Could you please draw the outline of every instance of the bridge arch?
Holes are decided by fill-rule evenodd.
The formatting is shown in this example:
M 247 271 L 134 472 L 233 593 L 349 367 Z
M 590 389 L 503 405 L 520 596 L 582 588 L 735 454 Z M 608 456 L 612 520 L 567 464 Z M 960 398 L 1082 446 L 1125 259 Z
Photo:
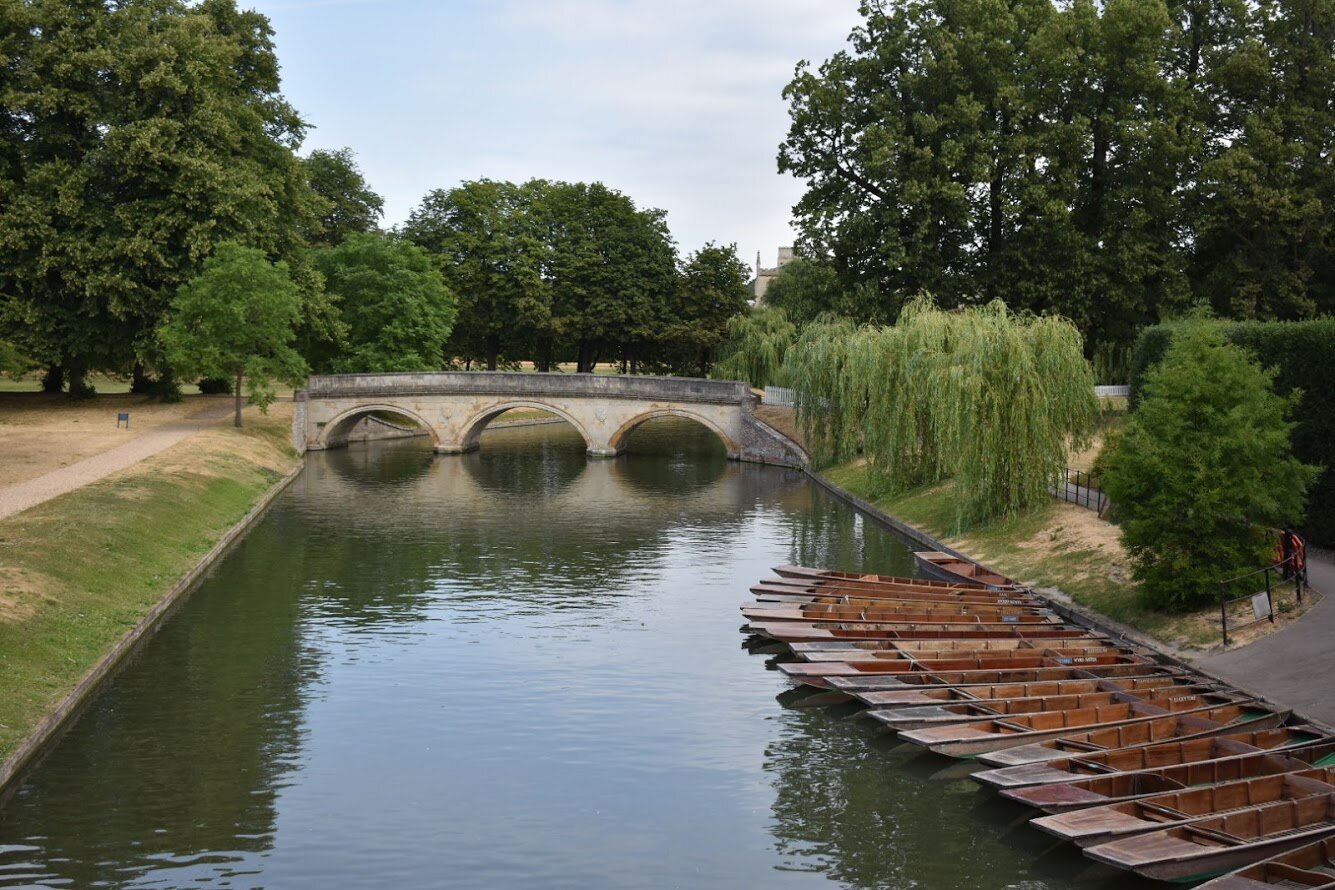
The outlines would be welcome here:
M 433 446 L 440 445 L 440 438 L 437 430 L 417 412 L 392 403 L 371 403 L 356 406 L 337 415 L 321 428 L 315 444 L 319 448 L 333 448 L 346 444 L 348 434 L 354 425 L 365 417 L 379 412 L 401 416 L 413 422 L 426 431 L 433 441 Z
M 705 415 L 681 408 L 664 408 L 647 411 L 628 420 L 613 434 L 609 441 L 610 447 L 618 453 L 624 450 L 627 438 L 637 427 L 654 418 L 668 416 L 684 418 L 700 424 L 708 429 L 718 437 L 724 446 L 728 457 L 735 460 L 739 455 L 741 450 L 739 443 L 735 442 L 719 425 Z
M 586 447 L 591 452 L 596 450 L 597 446 L 587 429 L 571 414 L 559 407 L 537 400 L 505 401 L 489 407 L 469 418 L 462 426 L 462 450 L 469 451 L 478 448 L 480 435 L 492 421 L 505 412 L 516 409 L 541 410 L 557 416 L 572 426 L 585 441 Z

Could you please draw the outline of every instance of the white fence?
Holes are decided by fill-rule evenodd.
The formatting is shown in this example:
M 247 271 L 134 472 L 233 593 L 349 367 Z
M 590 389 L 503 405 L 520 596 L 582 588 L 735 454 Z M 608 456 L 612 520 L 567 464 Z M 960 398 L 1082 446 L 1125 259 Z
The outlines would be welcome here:
M 1095 387 L 1095 394 L 1099 397 L 1129 397 L 1130 389 L 1130 385 L 1100 385 Z

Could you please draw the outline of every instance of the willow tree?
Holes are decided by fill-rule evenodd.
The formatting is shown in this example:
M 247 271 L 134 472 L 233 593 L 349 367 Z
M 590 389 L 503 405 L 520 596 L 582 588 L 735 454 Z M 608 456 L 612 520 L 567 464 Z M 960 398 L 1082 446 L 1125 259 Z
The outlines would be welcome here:
M 1012 314 L 1000 301 L 962 311 L 944 312 L 924 298 L 906 305 L 896 326 L 855 326 L 845 321 L 828 321 L 807 327 L 790 357 L 801 423 L 820 460 L 846 460 L 861 450 L 882 490 L 895 491 L 949 477 L 956 481 L 957 523 L 962 526 L 1023 512 L 1049 499 L 1048 489 L 1063 468 L 1069 444 L 1081 444 L 1091 428 L 1097 410 L 1092 369 L 1083 356 L 1081 334 L 1065 319 Z
M 797 414 L 808 447 L 818 462 L 840 461 L 853 458 L 861 443 L 861 430 L 868 402 L 865 386 L 869 376 L 859 365 L 863 355 L 852 347 L 852 340 L 868 331 L 845 318 L 826 317 L 805 326 L 788 355 L 788 377 L 795 391 Z
M 716 379 L 742 379 L 757 387 L 776 385 L 781 381 L 787 353 L 797 337 L 797 329 L 782 308 L 763 307 L 747 313 L 734 315 L 726 321 L 725 339 L 711 373 Z

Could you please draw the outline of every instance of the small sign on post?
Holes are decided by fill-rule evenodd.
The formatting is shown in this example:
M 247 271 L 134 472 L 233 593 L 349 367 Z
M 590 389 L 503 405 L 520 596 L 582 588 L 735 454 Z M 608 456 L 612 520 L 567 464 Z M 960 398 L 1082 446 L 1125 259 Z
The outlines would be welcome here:
M 1270 618 L 1272 614 L 1270 599 L 1268 592 L 1264 591 L 1255 594 L 1252 598 L 1252 606 L 1255 618 L 1259 620 L 1266 618 Z
M 130 416 L 129 412 L 119 412 L 117 418 L 117 428 L 119 429 L 122 423 L 124 423 L 125 428 L 129 429 L 130 421 Z

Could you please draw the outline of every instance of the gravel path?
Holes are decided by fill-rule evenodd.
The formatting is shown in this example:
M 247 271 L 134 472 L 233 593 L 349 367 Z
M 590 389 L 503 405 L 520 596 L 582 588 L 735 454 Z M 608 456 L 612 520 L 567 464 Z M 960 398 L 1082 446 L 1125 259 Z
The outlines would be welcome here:
M 233 409 L 230 403 L 204 409 L 184 421 L 163 426 L 139 436 L 131 441 L 30 480 L 0 487 L 0 519 L 14 515 L 50 499 L 106 477 L 142 461 L 203 430 L 231 417 Z

